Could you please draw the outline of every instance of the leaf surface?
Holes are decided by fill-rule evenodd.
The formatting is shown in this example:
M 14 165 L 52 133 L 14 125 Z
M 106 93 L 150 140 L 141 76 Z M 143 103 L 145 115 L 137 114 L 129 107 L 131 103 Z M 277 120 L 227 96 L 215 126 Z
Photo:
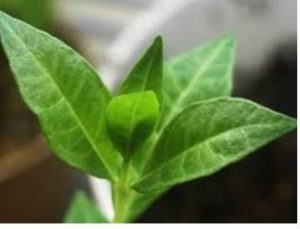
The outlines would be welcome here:
M 168 123 L 180 112 L 185 108 L 196 102 L 216 97 L 226 96 L 230 96 L 232 88 L 232 77 L 234 62 L 235 45 L 236 41 L 235 36 L 227 36 L 227 37 L 216 40 L 200 46 L 200 47 L 187 52 L 172 59 L 164 65 L 163 86 L 163 98 L 161 119 L 155 133 L 151 137 L 147 143 L 140 152 L 137 153 L 133 159 L 133 163 L 138 172 L 142 171 L 145 163 L 151 154 L 156 143 L 162 134 Z
M 0 11 L 0 33 L 2 44 L 7 55 L 21 93 L 25 101 L 34 113 L 38 115 L 43 130 L 51 147 L 62 160 L 75 167 L 83 170 L 95 176 L 110 178 L 114 177 L 116 172 L 118 163 L 120 156 L 114 151 L 107 135 L 103 124 L 106 105 L 111 100 L 111 95 L 101 81 L 94 69 L 80 56 L 73 50 L 55 38 L 46 33 L 36 29 L 25 23 L 15 19 Z
M 78 191 L 73 198 L 64 220 L 65 223 L 106 223 L 108 222 L 104 216 L 102 214 L 97 207 L 97 205 L 91 201 L 87 195 L 83 192 L 82 191 Z
M 225 166 L 239 160 L 260 147 L 288 132 L 292 130 L 296 127 L 296 121 L 292 118 L 283 115 L 244 99 L 230 98 L 215 98 L 192 105 L 179 114 L 167 127 L 158 143 L 142 178 L 134 186 L 138 191 L 145 192 L 150 192 L 172 186 L 176 184 L 209 175 L 219 170 Z
M 125 94 L 142 91 L 148 91 L 152 90 L 156 95 L 160 103 L 162 96 L 162 66 L 163 50 L 162 52 L 163 46 L 162 37 L 158 35 L 146 52 L 141 58 L 135 65 L 127 77 L 122 85 L 120 90 L 120 94 Z
M 161 129 L 167 125 L 178 113 L 188 106 L 195 102 L 221 96 L 230 96 L 232 88 L 232 78 L 234 62 L 235 44 L 235 36 L 229 36 L 208 43 L 172 59 L 165 65 L 165 69 L 163 81 L 163 96 L 164 100 L 163 105 L 163 115 L 161 123 Z
M 159 106 L 156 95 L 151 91 L 147 91 L 145 92 L 140 92 L 127 94 L 118 96 L 112 99 L 107 108 L 106 115 L 106 125 L 111 138 L 113 142 L 119 150 L 126 158 L 132 155 L 140 145 L 142 145 L 152 132 L 153 130 L 159 115 Z

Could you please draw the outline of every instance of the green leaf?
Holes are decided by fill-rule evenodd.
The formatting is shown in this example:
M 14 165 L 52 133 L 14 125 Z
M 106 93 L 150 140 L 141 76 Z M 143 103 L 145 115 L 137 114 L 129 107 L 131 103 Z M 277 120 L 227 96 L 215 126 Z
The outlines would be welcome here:
M 162 52 L 163 46 L 162 37 L 158 36 L 142 57 L 136 64 L 131 71 L 122 85 L 120 91 L 121 94 L 125 94 L 142 91 L 147 91 L 152 90 L 156 95 L 160 103 L 161 102 L 162 94 L 162 66 L 163 50 Z
M 163 81 L 163 96 L 164 100 L 163 107 L 163 116 L 161 122 L 161 129 L 167 125 L 176 115 L 185 108 L 195 102 L 221 96 L 230 96 L 232 88 L 232 77 L 234 62 L 235 42 L 236 40 L 234 36 L 230 36 L 205 44 L 198 48 L 172 59 L 165 65 L 165 69 Z
M 230 96 L 232 88 L 232 78 L 234 62 L 235 45 L 236 41 L 235 36 L 227 36 L 227 37 L 215 40 L 172 59 L 164 66 L 163 87 L 163 99 L 161 120 L 156 131 L 143 148 L 143 151 L 137 153 L 133 159 L 133 163 L 138 173 L 142 170 L 147 159 L 153 150 L 154 146 L 162 134 L 167 125 L 177 114 L 190 105 L 196 102 L 216 97 L 226 96 Z
M 34 113 L 38 115 L 43 130 L 51 147 L 62 160 L 75 167 L 83 170 L 93 175 L 100 177 L 112 178 L 116 176 L 117 167 L 121 157 L 113 150 L 112 145 L 106 132 L 104 124 L 106 107 L 111 98 L 110 94 L 93 68 L 80 56 L 72 49 L 53 37 L 46 33 L 36 29 L 29 25 L 13 18 L 0 11 L 0 32 L 1 40 L 13 71 L 21 93 L 25 101 Z
M 159 115 L 159 106 L 156 95 L 151 91 L 147 91 L 145 92 L 141 92 L 122 95 L 115 97 L 108 105 L 106 114 L 107 126 L 108 132 L 113 142 L 119 150 L 124 156 L 126 158 L 132 155 L 138 147 L 142 145 L 149 136 L 154 128 L 154 127 Z
M 284 134 L 292 130 L 296 127 L 296 122 L 294 119 L 278 113 L 249 101 L 243 99 L 231 98 L 215 98 L 195 104 L 186 109 L 175 118 L 166 129 L 157 145 L 145 172 L 143 177 L 134 186 L 138 191 L 145 192 L 150 192 L 171 186 L 197 178 L 210 175 L 227 165 L 241 159 L 253 151 Z
M 81 191 L 78 191 L 73 198 L 64 220 L 65 223 L 105 223 L 109 222 L 107 220 L 102 214 L 97 207 L 97 205 L 91 201 L 85 193 Z

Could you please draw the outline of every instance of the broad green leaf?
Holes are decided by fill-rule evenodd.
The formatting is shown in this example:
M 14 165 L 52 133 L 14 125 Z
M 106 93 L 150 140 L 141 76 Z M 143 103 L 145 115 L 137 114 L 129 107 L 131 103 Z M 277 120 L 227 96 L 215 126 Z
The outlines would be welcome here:
M 13 18 L 0 11 L 0 33 L 2 44 L 7 55 L 21 93 L 25 101 L 34 113 L 38 115 L 43 130 L 51 147 L 60 158 L 72 166 L 83 170 L 93 175 L 100 177 L 112 178 L 116 176 L 117 166 L 120 160 L 120 156 L 113 149 L 104 125 L 106 107 L 111 98 L 110 94 L 92 67 L 80 56 L 72 49 L 53 37 L 46 33 L 36 29 L 29 25 Z
M 64 222 L 67 223 L 105 223 L 109 222 L 107 220 L 102 214 L 97 207 L 97 205 L 91 201 L 87 195 L 83 192 L 82 191 L 78 191 L 73 198 L 71 202 L 71 204 L 65 216 Z
M 106 124 L 108 132 L 113 142 L 125 158 L 129 157 L 135 152 L 138 147 L 142 145 L 149 136 L 153 130 L 159 115 L 159 104 L 156 95 L 151 91 L 132 93 L 118 96 L 111 100 L 107 107 L 106 116 Z
M 142 170 L 146 161 L 148 156 L 151 155 L 154 145 L 158 140 L 169 122 L 180 112 L 185 108 L 196 102 L 216 97 L 227 96 L 231 95 L 232 83 L 232 76 L 234 63 L 235 43 L 235 36 L 229 36 L 227 37 L 210 42 L 184 54 L 174 58 L 164 65 L 163 88 L 163 93 L 162 116 L 156 132 L 151 137 L 145 146 L 144 145 L 142 151 L 137 153 L 133 159 L 133 163 L 138 173 Z
M 192 103 L 211 98 L 223 96 L 230 96 L 232 88 L 232 76 L 234 63 L 235 37 L 229 36 L 206 44 L 198 48 L 172 59 L 165 65 L 165 69 L 163 81 L 163 96 L 164 100 L 163 105 L 163 116 L 161 122 L 161 127 L 166 126 L 172 119 L 177 114 Z
M 294 119 L 278 113 L 249 101 L 243 99 L 231 98 L 215 98 L 195 104 L 186 109 L 175 118 L 167 127 L 156 147 L 154 152 L 144 174 L 144 177 L 134 186 L 138 191 L 145 192 L 150 192 L 171 186 L 197 178 L 209 175 L 229 164 L 239 160 L 260 147 L 288 132 L 292 130 L 296 127 L 296 122 Z
M 121 94 L 125 94 L 142 91 L 147 91 L 152 90 L 156 95 L 160 103 L 161 102 L 162 92 L 162 63 L 163 53 L 162 49 L 163 49 L 162 37 L 158 36 L 142 57 L 136 64 L 131 71 L 122 85 L 120 91 Z

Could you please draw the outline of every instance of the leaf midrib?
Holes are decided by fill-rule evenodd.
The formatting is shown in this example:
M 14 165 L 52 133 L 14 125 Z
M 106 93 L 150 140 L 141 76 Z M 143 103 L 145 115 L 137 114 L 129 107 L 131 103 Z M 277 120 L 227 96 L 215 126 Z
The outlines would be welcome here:
M 66 104 L 70 112 L 73 116 L 74 117 L 83 133 L 86 137 L 88 141 L 103 165 L 108 174 L 111 178 L 114 178 L 113 174 L 107 165 L 105 161 L 100 155 L 96 146 L 94 142 L 91 138 L 81 120 L 75 111 L 72 107 L 71 103 L 70 103 L 65 95 L 59 86 L 56 82 L 51 76 L 51 75 L 47 69 L 35 56 L 22 40 L 17 36 L 16 32 L 7 25 L 7 23 L 2 21 L 2 26 L 3 24 L 6 28 L 6 29 L 10 31 L 19 42 L 21 45 L 29 54 L 36 62 L 38 66 L 43 73 L 43 71 L 47 74 L 45 74 L 55 86 L 55 87 L 62 97 L 66 102 Z
M 171 111 L 167 113 L 164 123 L 153 133 L 153 144 L 149 151 L 151 151 L 150 154 L 151 154 L 156 145 L 156 142 L 159 140 L 168 124 L 170 123 L 173 118 L 176 114 L 177 113 L 181 111 L 181 110 L 178 106 L 183 100 L 187 95 L 191 86 L 193 86 L 195 81 L 198 80 L 198 75 L 203 73 L 206 69 L 207 67 L 215 58 L 221 51 L 222 49 L 227 43 L 230 38 L 229 38 L 220 43 L 218 47 L 219 48 L 214 49 L 214 53 L 210 56 L 210 58 L 205 59 L 205 63 L 202 66 L 196 73 L 193 78 L 193 79 L 189 84 L 184 92 L 185 93 L 180 94 L 174 105 L 172 105 Z M 173 68 L 171 68 L 172 70 L 173 72 Z
M 158 48 L 157 45 L 156 45 L 152 53 L 151 52 L 150 61 L 146 69 L 146 77 L 144 77 L 142 88 L 142 92 L 143 91 L 147 88 L 146 87 L 150 73 L 150 71 L 152 68 L 153 63 L 155 58 L 154 58 Z M 151 90 L 153 89 L 148 89 Z
M 165 118 L 164 124 L 163 124 L 158 132 L 158 137 L 161 135 L 164 129 L 168 124 L 171 120 L 175 114 L 181 110 L 179 107 L 179 106 L 188 94 L 190 91 L 190 89 L 195 83 L 198 79 L 199 75 L 203 74 L 207 68 L 210 64 L 210 63 L 214 61 L 215 57 L 222 51 L 223 47 L 227 44 L 228 40 L 228 38 L 221 43 L 219 44 L 217 48 L 213 50 L 213 52 L 210 57 L 211 58 L 206 58 L 204 63 L 203 64 L 194 75 L 191 81 L 188 82 L 190 82 L 183 92 L 184 93 L 180 93 L 179 96 L 173 105 L 172 104 L 171 110 L 172 111 L 168 112 Z
M 127 153 L 129 156 L 131 149 L 132 151 L 131 147 L 132 143 L 132 136 L 134 128 L 133 123 L 134 125 L 134 119 L 136 115 L 136 114 L 139 104 L 140 103 L 142 98 L 140 97 L 138 97 L 138 100 L 135 104 L 133 109 L 132 114 L 130 118 L 129 127 L 129 138 L 126 149 L 127 149 Z

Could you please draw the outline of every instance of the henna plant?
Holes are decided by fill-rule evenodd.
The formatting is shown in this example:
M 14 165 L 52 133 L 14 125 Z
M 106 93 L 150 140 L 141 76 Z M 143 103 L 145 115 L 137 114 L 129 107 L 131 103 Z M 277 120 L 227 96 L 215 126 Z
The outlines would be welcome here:
M 128 75 L 116 94 L 112 95 L 103 83 L 100 77 L 90 64 L 69 47 L 54 37 L 0 11 L 0 33 L 2 44 L 7 55 L 21 93 L 26 103 L 38 117 L 43 131 L 51 148 L 59 158 L 68 164 L 90 175 L 109 180 L 112 185 L 112 192 L 115 214 L 113 222 L 131 222 L 147 208 L 155 199 L 175 185 L 212 174 L 222 168 L 243 158 L 252 152 L 295 128 L 296 120 L 245 99 L 231 97 L 232 77 L 234 62 L 235 38 L 230 36 L 213 41 L 173 59 L 163 65 L 162 39 L 159 35 Z M 66 222 L 108 222 L 93 203 L 82 193 L 78 193 L 66 218 Z

